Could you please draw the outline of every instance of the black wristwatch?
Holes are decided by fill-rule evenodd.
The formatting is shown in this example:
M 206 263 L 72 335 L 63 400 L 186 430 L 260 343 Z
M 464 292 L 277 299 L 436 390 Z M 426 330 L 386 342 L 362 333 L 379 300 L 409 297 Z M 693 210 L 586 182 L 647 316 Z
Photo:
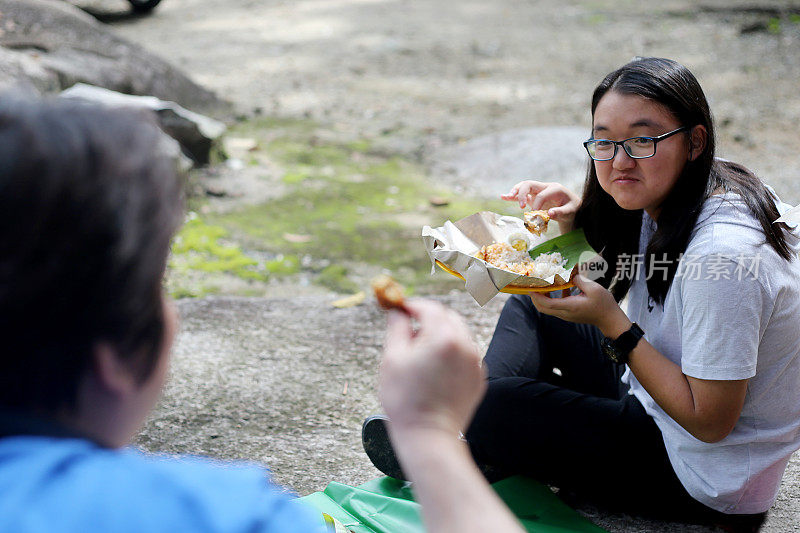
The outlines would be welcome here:
M 610 360 L 616 363 L 623 364 L 627 363 L 631 351 L 635 348 L 639 341 L 644 335 L 643 330 L 634 322 L 630 329 L 623 333 L 615 340 L 604 337 L 601 343 L 602 350 Z

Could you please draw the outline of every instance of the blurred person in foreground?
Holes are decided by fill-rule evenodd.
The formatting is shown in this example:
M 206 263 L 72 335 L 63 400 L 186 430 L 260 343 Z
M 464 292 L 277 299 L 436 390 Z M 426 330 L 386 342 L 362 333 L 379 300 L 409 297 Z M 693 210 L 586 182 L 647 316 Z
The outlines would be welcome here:
M 161 134 L 150 118 L 134 112 L 112 111 L 82 104 L 48 101 L 29 101 L 0 97 L 0 334 L 4 340 L 0 360 L 0 531 L 28 532 L 41 531 L 194 531 L 301 532 L 323 530 L 308 509 L 302 508 L 269 481 L 264 467 L 197 458 L 156 456 L 125 448 L 157 401 L 165 381 L 177 324 L 176 313 L 161 288 L 170 242 L 182 219 L 182 191 L 172 163 L 160 150 Z M 381 396 L 392 419 L 396 447 L 414 481 L 430 531 L 514 531 L 519 527 L 479 474 L 465 445 L 450 436 L 466 426 L 485 388 L 478 355 L 460 318 L 431 302 L 410 302 L 407 310 L 419 323 L 412 331 L 409 315 L 391 314 Z

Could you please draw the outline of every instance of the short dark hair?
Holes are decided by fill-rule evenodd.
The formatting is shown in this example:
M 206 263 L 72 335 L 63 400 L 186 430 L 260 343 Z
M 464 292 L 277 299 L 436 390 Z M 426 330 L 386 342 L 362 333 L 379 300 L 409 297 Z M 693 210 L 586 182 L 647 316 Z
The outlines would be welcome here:
M 658 303 L 663 303 L 678 267 L 678 260 L 687 247 L 704 202 L 719 189 L 739 193 L 762 228 L 768 244 L 784 259 L 791 260 L 791 253 L 785 239 L 786 225 L 773 223 L 779 216 L 774 197 L 761 180 L 743 166 L 715 159 L 715 133 L 712 116 L 707 100 L 698 81 L 688 68 L 670 59 L 648 57 L 637 58 L 607 75 L 594 90 L 591 107 L 592 117 L 603 96 L 609 92 L 641 96 L 664 106 L 684 127 L 704 126 L 707 132 L 706 146 L 696 159 L 688 162 L 662 205 L 657 228 L 647 248 L 645 268 L 648 272 L 654 257 L 669 258 L 667 277 L 653 276 L 647 280 L 648 292 Z M 621 301 L 631 286 L 631 277 L 613 278 L 622 265 L 619 261 L 622 256 L 638 254 L 642 210 L 627 211 L 617 205 L 613 198 L 600 187 L 593 161 L 589 160 L 581 206 L 576 215 L 576 226 L 584 228 L 589 243 L 597 250 L 603 250 L 603 256 L 610 265 L 608 272 L 598 281 L 611 290 L 617 300 Z
M 95 105 L 59 100 L 28 100 L 6 95 L 0 98 L 0 407 L 49 412 L 74 406 L 79 383 L 89 367 L 95 345 L 100 341 L 111 344 L 143 381 L 153 371 L 164 335 L 162 284 L 171 238 L 182 220 L 182 186 L 174 163 L 166 154 L 163 135 L 148 112 L 113 110 Z

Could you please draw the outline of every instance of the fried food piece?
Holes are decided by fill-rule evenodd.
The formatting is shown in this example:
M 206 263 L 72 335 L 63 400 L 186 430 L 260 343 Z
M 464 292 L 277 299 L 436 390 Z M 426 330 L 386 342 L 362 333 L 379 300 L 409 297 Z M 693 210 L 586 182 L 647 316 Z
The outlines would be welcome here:
M 379 305 L 386 310 L 395 309 L 404 310 L 404 288 L 391 277 L 387 275 L 380 275 L 372 280 L 371 285 Z
M 537 210 L 523 213 L 524 226 L 532 233 L 538 236 L 547 231 L 548 223 L 550 218 L 546 210 Z
M 498 268 L 524 275 L 531 275 L 532 260 L 528 254 L 517 250 L 507 243 L 494 243 L 489 245 L 483 246 L 475 256 Z

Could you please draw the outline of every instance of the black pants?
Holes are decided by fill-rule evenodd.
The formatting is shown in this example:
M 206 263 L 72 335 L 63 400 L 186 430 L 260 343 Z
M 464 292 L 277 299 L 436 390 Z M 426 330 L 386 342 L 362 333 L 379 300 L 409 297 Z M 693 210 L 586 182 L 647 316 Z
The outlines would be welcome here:
M 512 296 L 505 305 L 484 361 L 488 376 L 488 391 L 467 433 L 467 438 L 476 461 L 496 467 L 507 473 L 524 474 L 619 510 L 644 512 L 653 515 L 712 519 L 725 516 L 697 502 L 685 490 L 671 467 L 658 426 L 620 380 L 625 366 L 613 363 L 605 357 L 600 348 L 602 333 L 594 326 L 572 323 L 538 313 L 527 296 Z

